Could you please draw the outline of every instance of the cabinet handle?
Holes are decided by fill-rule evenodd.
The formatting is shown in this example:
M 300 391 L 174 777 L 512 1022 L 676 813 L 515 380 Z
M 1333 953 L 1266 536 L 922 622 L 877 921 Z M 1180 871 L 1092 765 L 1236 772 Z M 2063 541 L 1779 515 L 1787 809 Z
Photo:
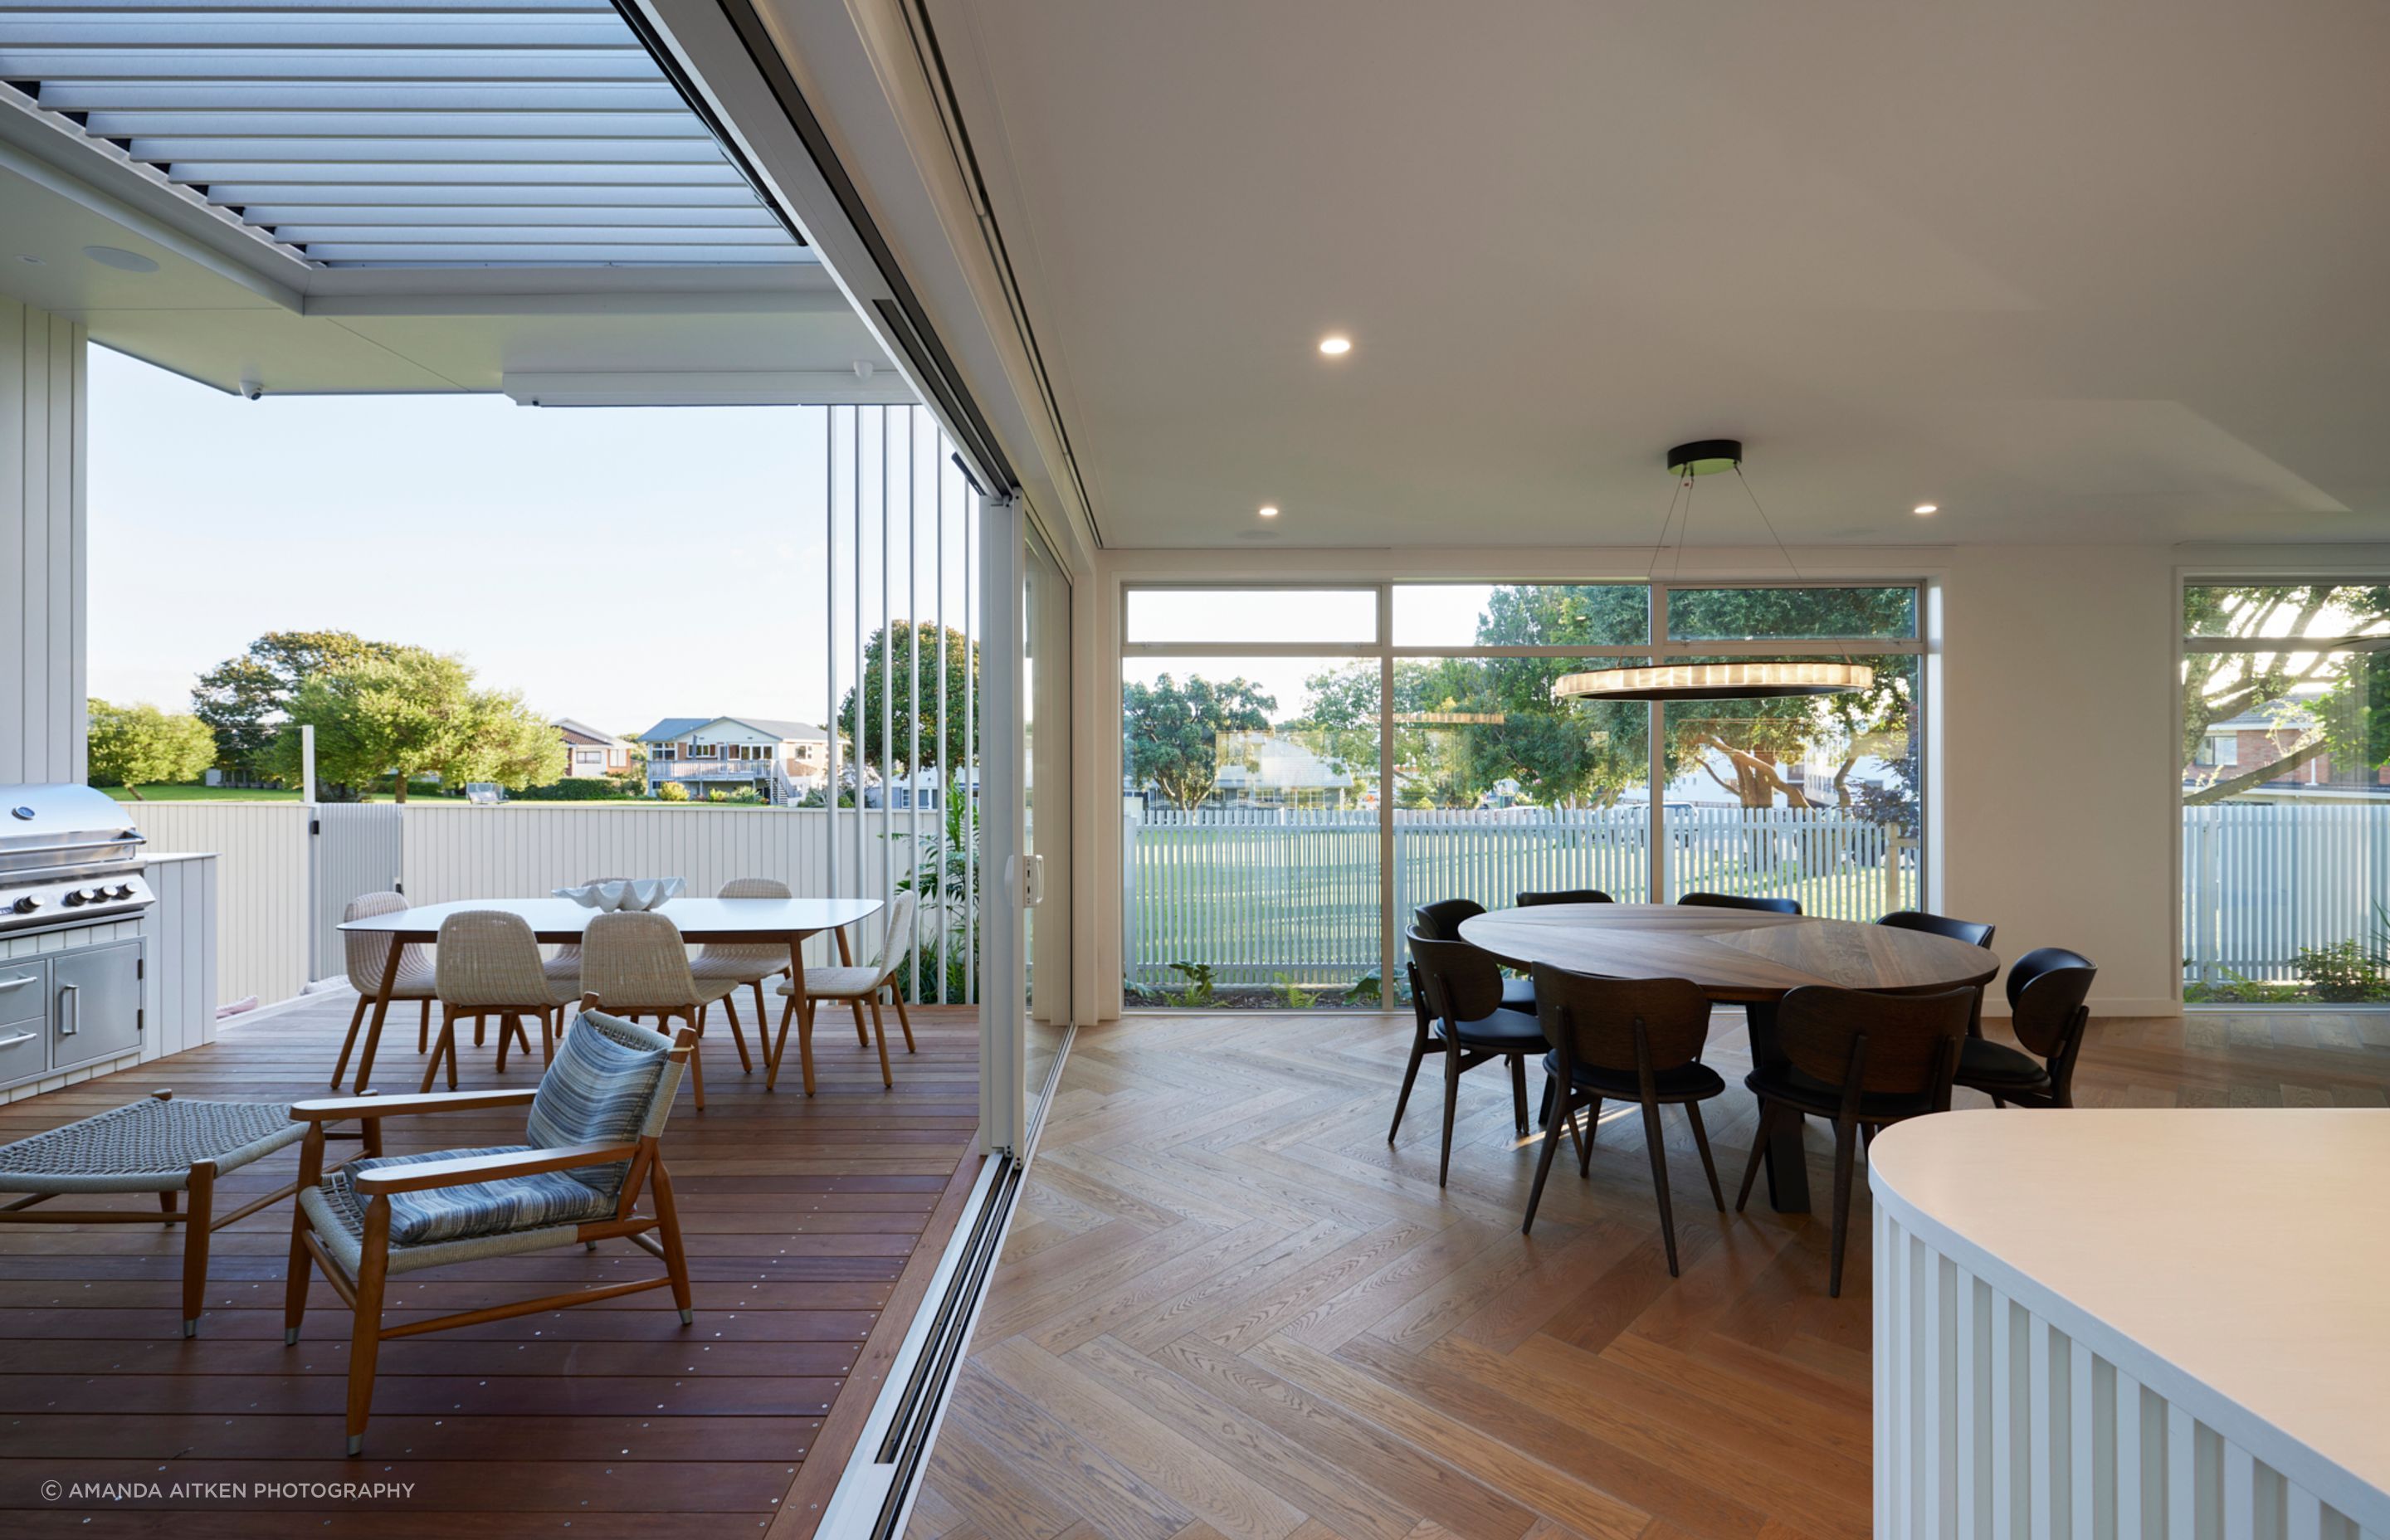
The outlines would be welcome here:
M 0 1049 L 11 1047 L 34 1040 L 35 1034 L 32 1033 L 22 1033 L 6 1038 L 0 1038 Z
M 79 985 L 71 983 L 60 986 L 58 993 L 60 1020 L 58 1031 L 59 1036 L 73 1035 L 79 1033 Z M 75 1008 L 71 1012 L 67 1009 L 71 1005 Z
M 29 974 L 20 976 L 0 980 L 0 990 L 7 990 L 25 985 L 34 982 L 37 976 Z

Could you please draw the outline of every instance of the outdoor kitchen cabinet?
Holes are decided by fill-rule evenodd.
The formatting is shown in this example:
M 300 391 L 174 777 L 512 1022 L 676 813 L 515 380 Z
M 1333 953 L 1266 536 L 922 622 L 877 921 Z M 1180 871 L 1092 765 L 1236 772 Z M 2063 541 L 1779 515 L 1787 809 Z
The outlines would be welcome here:
M 58 953 L 48 957 L 51 1046 L 48 1069 L 54 1072 L 136 1051 L 140 1047 L 142 1024 L 142 943 L 133 941 Z

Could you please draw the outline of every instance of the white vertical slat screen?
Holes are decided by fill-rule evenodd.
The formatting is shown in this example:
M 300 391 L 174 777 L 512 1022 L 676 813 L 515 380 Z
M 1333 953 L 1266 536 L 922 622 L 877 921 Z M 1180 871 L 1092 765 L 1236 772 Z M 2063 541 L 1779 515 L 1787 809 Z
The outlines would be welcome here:
M 2263 1429 L 2219 1396 L 2209 1405 L 2170 1401 L 2106 1357 L 2090 1335 L 2073 1336 L 1908 1229 L 1880 1202 L 1875 1213 L 1875 1533 L 1880 1540 L 2377 1540 L 2390 1534 L 2390 1497 L 2351 1482 L 2345 1511 L 2283 1473 L 2301 1451 L 2268 1445 Z M 2207 1419 L 2243 1431 L 2229 1437 Z

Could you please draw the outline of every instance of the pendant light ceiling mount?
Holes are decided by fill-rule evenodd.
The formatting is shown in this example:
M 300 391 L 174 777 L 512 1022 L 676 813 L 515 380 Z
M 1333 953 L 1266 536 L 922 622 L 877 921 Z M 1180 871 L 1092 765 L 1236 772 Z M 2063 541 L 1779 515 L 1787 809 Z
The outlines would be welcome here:
M 1687 661 L 1651 666 L 1588 671 L 1562 675 L 1551 686 L 1554 700 L 1585 699 L 1611 701 L 1698 701 L 1829 696 L 1866 690 L 1874 686 L 1873 669 L 1849 661 L 1845 646 L 1844 660 L 1799 659 L 1727 662 Z M 1737 476 L 1792 577 L 1800 578 L 1797 568 L 1741 470 L 1744 447 L 1740 440 L 1715 439 L 1684 443 L 1667 451 L 1666 467 L 1677 479 L 1677 494 L 1652 553 L 1651 574 L 1655 577 L 1670 526 L 1677 527 L 1677 558 L 1680 564 L 1686 536 L 1677 516 L 1679 497 L 1689 520 L 1692 478 L 1731 471 Z

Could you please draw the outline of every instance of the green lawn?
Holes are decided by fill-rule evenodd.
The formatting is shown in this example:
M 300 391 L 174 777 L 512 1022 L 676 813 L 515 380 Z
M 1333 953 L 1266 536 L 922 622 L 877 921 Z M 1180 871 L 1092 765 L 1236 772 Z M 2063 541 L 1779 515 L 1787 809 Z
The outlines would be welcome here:
M 295 790 L 208 787 L 203 785 L 154 785 L 141 787 L 139 801 L 150 802 L 297 802 L 300 794 Z M 130 789 L 122 787 L 109 787 L 100 789 L 117 801 L 129 802 L 136 801 Z

